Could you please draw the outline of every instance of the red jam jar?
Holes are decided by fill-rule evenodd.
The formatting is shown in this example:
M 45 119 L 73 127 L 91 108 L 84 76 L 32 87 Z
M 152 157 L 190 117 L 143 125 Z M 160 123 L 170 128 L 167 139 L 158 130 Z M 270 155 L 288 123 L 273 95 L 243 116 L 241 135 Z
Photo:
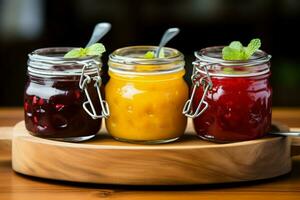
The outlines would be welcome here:
M 106 102 L 102 99 L 100 87 L 101 83 L 100 70 L 102 65 L 100 56 L 66 59 L 62 56 L 72 48 L 60 47 L 58 48 L 45 48 L 36 50 L 29 54 L 28 66 L 27 70 L 28 78 L 24 93 L 24 104 L 25 124 L 27 129 L 32 135 L 40 137 L 74 142 L 86 140 L 94 137 L 101 127 L 101 118 L 109 116 L 109 112 Z
M 222 52 L 223 46 L 217 46 L 215 47 L 209 47 L 196 52 L 195 51 L 196 61 L 192 63 L 194 64 L 192 78 L 193 87 L 190 99 L 186 103 L 183 112 L 185 115 L 193 119 L 195 131 L 202 139 L 218 142 L 227 142 L 251 140 L 263 137 L 269 131 L 271 124 L 271 103 L 272 89 L 269 80 L 271 74 L 270 69 L 270 60 L 271 56 L 260 50 L 256 51 L 249 60 L 233 61 L 222 60 Z

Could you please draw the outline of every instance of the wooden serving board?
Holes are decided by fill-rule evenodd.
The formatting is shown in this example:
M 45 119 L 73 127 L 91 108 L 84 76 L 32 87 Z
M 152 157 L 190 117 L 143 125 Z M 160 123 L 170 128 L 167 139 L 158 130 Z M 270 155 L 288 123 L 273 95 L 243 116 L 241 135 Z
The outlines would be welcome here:
M 51 179 L 80 182 L 108 184 L 149 185 L 168 185 L 201 184 L 233 182 L 263 179 L 279 176 L 288 173 L 291 169 L 291 138 L 287 137 L 268 137 L 258 140 L 225 144 L 215 144 L 198 139 L 193 133 L 193 129 L 191 123 L 189 122 L 187 133 L 182 139 L 174 143 L 157 145 L 138 145 L 119 142 L 112 139 L 103 128 L 100 133 L 95 139 L 82 143 L 68 143 L 43 139 L 32 136 L 26 131 L 23 120 L 12 129 L 13 134 L 12 143 L 12 166 L 15 171 L 27 175 Z M 289 130 L 286 126 L 276 125 L 283 131 Z M 299 154 L 300 150 L 293 146 L 293 154 Z M 293 141 L 295 145 L 300 145 L 299 139 Z M 6 134 L 6 139 L 9 139 L 9 134 Z M 3 127 L 0 131 L 4 131 Z

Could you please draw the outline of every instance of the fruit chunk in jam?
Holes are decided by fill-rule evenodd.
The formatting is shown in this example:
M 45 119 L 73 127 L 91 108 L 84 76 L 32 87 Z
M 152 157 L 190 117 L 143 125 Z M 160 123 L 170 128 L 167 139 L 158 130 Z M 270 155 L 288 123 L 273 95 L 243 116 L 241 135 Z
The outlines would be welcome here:
M 269 129 L 271 124 L 271 87 L 268 80 L 270 73 L 264 75 L 249 77 L 211 77 L 213 85 L 213 88 L 208 93 L 205 98 L 208 103 L 208 109 L 198 117 L 194 119 L 194 123 L 195 129 L 198 135 L 203 138 L 221 142 L 228 141 L 238 141 L 255 139 L 264 136 Z M 197 106 L 203 94 L 203 90 L 200 86 L 196 92 L 195 101 L 193 107 Z
M 94 135 L 99 131 L 101 124 L 101 119 L 92 119 L 85 111 L 82 106 L 82 105 L 85 100 L 85 96 L 78 86 L 78 77 L 69 78 L 69 80 L 43 79 L 31 77 L 28 82 L 25 89 L 24 100 L 25 121 L 26 127 L 32 134 L 40 137 L 57 138 L 63 138 L 85 136 Z M 98 114 L 101 111 L 99 102 L 96 91 L 93 87 L 93 82 L 87 87 Z

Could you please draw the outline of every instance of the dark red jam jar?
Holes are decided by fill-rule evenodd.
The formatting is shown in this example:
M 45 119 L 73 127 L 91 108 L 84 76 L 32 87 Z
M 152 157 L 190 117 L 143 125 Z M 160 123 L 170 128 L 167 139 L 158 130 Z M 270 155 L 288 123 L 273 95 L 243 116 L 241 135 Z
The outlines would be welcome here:
M 35 136 L 66 141 L 82 141 L 94 137 L 101 127 L 101 118 L 109 116 L 109 111 L 106 102 L 102 99 L 100 87 L 101 83 L 100 70 L 102 65 L 100 56 L 71 59 L 66 59 L 62 56 L 72 48 L 68 48 L 61 47 L 57 48 L 49 48 L 39 49 L 29 54 L 27 75 L 28 73 L 28 81 L 25 87 L 24 98 L 25 124 L 28 131 Z
M 196 60 L 193 64 L 194 65 L 192 79 L 193 86 L 190 99 L 186 103 L 183 112 L 186 116 L 192 118 L 196 132 L 202 139 L 218 142 L 226 142 L 252 140 L 263 137 L 269 131 L 271 124 L 271 103 L 272 89 L 269 82 L 270 74 L 270 58 L 272 57 L 263 51 L 259 50 L 248 60 L 244 61 L 228 61 L 222 59 L 222 50 L 223 46 L 216 46 L 203 49 L 199 51 L 195 52 Z

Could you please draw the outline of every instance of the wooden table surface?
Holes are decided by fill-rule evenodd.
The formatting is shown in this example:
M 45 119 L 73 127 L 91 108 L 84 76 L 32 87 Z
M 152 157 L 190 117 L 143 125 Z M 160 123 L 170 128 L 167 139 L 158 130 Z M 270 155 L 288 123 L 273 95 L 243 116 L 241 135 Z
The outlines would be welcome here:
M 211 185 L 177 186 L 168 187 L 164 186 L 137 186 L 103 185 L 70 183 L 68 182 L 52 181 L 30 177 L 18 174 L 12 171 L 10 160 L 11 154 L 9 145 L 2 144 L 0 147 L 0 200 L 18 199 L 23 200 L 50 200 L 60 199 L 64 200 L 69 199 L 75 200 L 80 199 L 124 199 L 128 200 L 147 199 L 182 199 L 186 200 L 193 199 L 237 199 L 241 200 L 246 199 L 257 200 L 264 199 L 270 199 L 274 200 L 281 199 L 295 199 L 300 200 L 300 156 L 293 157 L 293 169 L 291 173 L 283 176 L 267 180 L 242 183 Z M 300 108 L 273 108 L 273 118 L 286 124 L 291 127 L 300 127 Z M 19 108 L 0 108 L 0 126 L 12 126 L 17 122 L 23 119 L 23 111 Z

